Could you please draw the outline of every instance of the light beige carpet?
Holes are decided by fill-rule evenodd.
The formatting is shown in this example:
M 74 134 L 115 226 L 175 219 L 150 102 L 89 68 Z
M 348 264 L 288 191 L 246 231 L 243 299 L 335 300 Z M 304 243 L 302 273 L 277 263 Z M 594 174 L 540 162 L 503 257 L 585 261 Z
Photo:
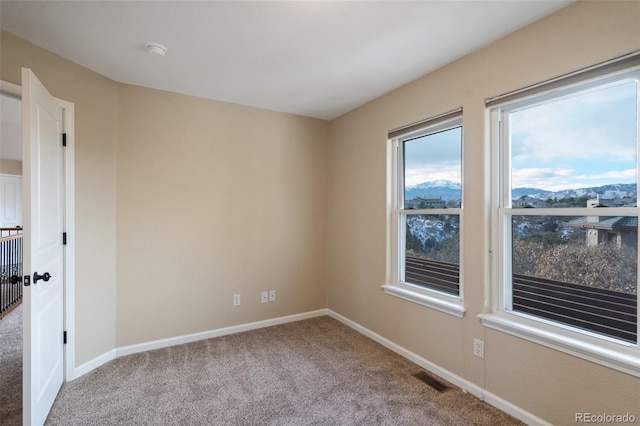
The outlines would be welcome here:
M 128 356 L 117 359 L 70 383 L 64 385 L 47 420 L 48 425 L 431 425 L 505 425 L 520 424 L 516 420 L 472 396 L 454 388 L 441 394 L 412 375 L 420 371 L 419 367 L 328 316 L 312 319 Z
M 46 425 L 391 425 L 514 425 L 520 422 L 457 388 L 441 393 L 414 377 L 421 368 L 328 316 L 302 321 L 118 358 L 72 382 L 64 384 L 47 420 Z M 0 425 L 21 425 L 21 308 L 0 322 L 4 350 L 0 362 Z M 15 346 L 11 355 L 6 348 Z
M 22 425 L 22 311 L 23 313 L 22 305 L 20 305 L 0 320 L 0 425 Z

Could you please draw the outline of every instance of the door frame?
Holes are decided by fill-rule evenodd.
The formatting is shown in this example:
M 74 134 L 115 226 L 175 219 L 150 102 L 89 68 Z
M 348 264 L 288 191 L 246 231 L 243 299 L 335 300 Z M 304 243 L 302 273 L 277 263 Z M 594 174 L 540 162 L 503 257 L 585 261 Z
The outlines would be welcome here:
M 64 329 L 67 334 L 67 342 L 64 346 L 64 379 L 67 383 L 75 378 L 75 218 L 74 214 L 75 198 L 74 160 L 75 138 L 74 115 L 74 104 L 60 99 L 54 98 L 63 109 L 63 131 L 66 135 L 66 147 L 63 151 L 64 183 L 64 192 L 65 196 L 63 228 L 67 235 L 66 244 L 64 248 L 64 276 L 63 280 L 64 296 Z M 0 80 L 0 94 L 20 99 L 22 98 L 22 86 Z

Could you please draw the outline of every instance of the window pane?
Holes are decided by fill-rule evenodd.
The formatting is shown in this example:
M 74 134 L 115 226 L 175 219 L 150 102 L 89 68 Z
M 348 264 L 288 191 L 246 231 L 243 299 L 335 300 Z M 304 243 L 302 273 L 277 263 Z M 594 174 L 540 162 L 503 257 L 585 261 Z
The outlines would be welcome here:
M 459 295 L 459 215 L 429 215 L 420 214 L 406 216 L 405 274 L 404 281 L 409 283 L 455 295 Z
M 512 280 L 513 286 L 512 309 L 612 337 L 637 343 L 637 217 L 594 216 L 581 217 L 547 216 L 512 216 Z
M 404 191 L 405 209 L 461 207 L 461 161 L 462 127 L 457 127 L 451 129 L 431 134 L 403 142 L 404 162 Z
M 509 119 L 511 146 L 511 198 L 513 208 L 585 207 L 588 199 L 597 199 L 600 206 L 635 206 L 637 173 L 636 163 L 637 117 L 637 82 L 633 81 L 549 101 L 511 112 Z

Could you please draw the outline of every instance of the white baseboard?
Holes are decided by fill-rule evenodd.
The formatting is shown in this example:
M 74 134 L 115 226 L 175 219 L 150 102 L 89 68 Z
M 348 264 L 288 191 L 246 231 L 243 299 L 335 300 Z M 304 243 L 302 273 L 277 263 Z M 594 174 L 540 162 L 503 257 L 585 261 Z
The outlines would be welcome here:
M 329 310 L 328 315 L 368 337 L 416 364 L 468 392 L 491 405 L 530 425 L 551 426 L 549 423 L 494 394 L 471 382 L 431 362 L 385 338 L 353 321 L 335 312 Z
M 170 338 L 117 348 L 99 356 L 74 369 L 74 380 L 116 358 L 132 354 L 233 334 L 282 324 L 327 315 L 339 321 L 418 365 L 490 404 L 497 408 L 530 425 L 536 425 L 545 426 L 550 424 L 504 399 L 461 377 L 431 362 L 339 314 L 328 309 L 322 309 L 314 311 L 218 329 Z
M 217 329 L 204 332 L 196 333 L 164 339 L 116 348 L 93 359 L 80 366 L 75 368 L 73 379 L 76 379 L 93 370 L 116 358 L 132 354 L 198 341 L 242 332 L 267 327 L 328 315 L 329 311 L 326 309 L 319 310 L 244 324 Z
M 75 368 L 74 371 L 72 380 L 74 380 L 116 358 L 116 349 L 107 352 Z
M 316 317 L 329 314 L 327 309 L 320 309 L 320 310 L 271 319 L 228 327 L 170 338 L 116 348 L 116 357 L 119 357 L 136 353 L 189 343 L 202 340 L 253 330 Z
M 484 390 L 484 401 L 506 413 L 507 413 L 529 425 L 544 426 L 552 426 L 552 424 L 515 405 L 492 393 Z

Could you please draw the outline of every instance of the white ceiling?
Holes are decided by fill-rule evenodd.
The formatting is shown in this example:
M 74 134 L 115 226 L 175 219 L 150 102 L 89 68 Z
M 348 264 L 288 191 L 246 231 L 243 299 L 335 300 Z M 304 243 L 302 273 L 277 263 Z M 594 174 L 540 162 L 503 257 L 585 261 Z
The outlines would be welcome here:
M 511 0 L 507 1 L 104 1 L 1 1 L 1 28 L 119 82 L 324 119 L 332 119 L 447 64 L 567 5 L 572 1 Z M 169 48 L 166 57 L 150 56 L 144 48 L 146 42 L 157 42 Z

